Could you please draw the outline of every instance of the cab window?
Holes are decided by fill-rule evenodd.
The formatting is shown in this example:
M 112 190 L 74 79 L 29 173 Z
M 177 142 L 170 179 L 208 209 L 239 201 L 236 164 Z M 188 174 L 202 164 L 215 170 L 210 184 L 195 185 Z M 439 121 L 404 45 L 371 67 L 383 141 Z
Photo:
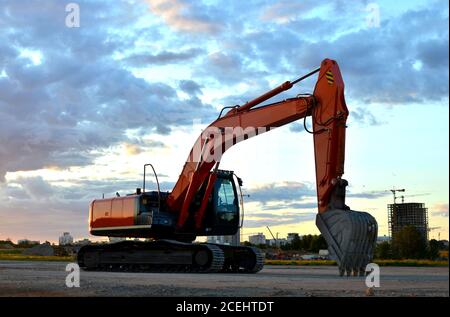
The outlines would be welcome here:
M 220 222 L 227 221 L 234 221 L 237 217 L 238 209 L 236 203 L 235 193 L 233 184 L 231 180 L 227 179 L 221 179 L 218 183 L 217 192 L 217 196 L 216 209 L 217 217 Z

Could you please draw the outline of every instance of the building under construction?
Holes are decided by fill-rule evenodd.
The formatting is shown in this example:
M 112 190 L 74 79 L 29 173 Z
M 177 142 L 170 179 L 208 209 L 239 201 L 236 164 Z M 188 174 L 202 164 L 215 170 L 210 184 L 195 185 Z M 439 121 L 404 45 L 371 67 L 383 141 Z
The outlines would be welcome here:
M 406 226 L 413 226 L 417 228 L 424 238 L 424 239 L 428 240 L 428 209 L 426 208 L 424 203 L 401 203 L 399 204 L 395 203 L 388 205 L 388 210 L 389 232 L 390 236 L 395 239 L 396 234 Z

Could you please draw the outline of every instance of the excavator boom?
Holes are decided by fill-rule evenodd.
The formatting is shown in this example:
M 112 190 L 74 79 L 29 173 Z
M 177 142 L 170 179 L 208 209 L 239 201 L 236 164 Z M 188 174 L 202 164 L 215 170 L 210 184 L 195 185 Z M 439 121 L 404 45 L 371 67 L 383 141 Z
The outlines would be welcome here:
M 341 178 L 344 172 L 346 120 L 349 114 L 344 97 L 344 84 L 337 62 L 326 58 L 319 69 L 293 82 L 287 82 L 242 106 L 233 107 L 225 114 L 210 124 L 198 138 L 190 153 L 179 178 L 167 200 L 168 208 L 179 214 L 177 224 L 177 229 L 182 231 L 191 212 L 190 206 L 197 192 L 207 182 L 206 191 L 202 199 L 207 201 L 215 180 L 215 173 L 211 171 L 217 169 L 224 152 L 236 143 L 308 116 L 312 116 L 313 130 L 308 132 L 313 134 L 314 142 L 318 213 L 316 223 L 327 241 L 331 253 L 338 262 L 341 273 L 361 273 L 372 259 L 373 249 L 377 233 L 377 224 L 374 218 L 367 213 L 351 211 L 345 204 L 345 188 L 348 182 Z M 256 106 L 276 95 L 291 88 L 293 84 L 319 71 L 313 95 L 300 96 L 264 106 Z M 197 228 L 201 228 L 206 204 L 201 204 L 194 216 Z

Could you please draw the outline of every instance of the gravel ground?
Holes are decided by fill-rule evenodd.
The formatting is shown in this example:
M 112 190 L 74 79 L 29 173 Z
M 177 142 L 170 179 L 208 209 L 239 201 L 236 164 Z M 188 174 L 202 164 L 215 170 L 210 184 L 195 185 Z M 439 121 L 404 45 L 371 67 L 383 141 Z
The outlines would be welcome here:
M 67 273 L 65 269 L 67 263 L 57 262 L 30 262 L 0 261 L 0 296 L 190 296 L 221 296 L 225 297 L 268 296 L 366 296 L 367 290 L 364 277 L 338 277 L 336 267 L 326 266 L 309 266 L 303 267 L 281 266 L 267 266 L 258 274 L 218 274 L 144 273 L 87 272 L 81 271 L 80 288 L 68 288 L 65 284 Z M 449 267 L 381 267 L 380 288 L 375 289 L 373 296 L 449 296 Z

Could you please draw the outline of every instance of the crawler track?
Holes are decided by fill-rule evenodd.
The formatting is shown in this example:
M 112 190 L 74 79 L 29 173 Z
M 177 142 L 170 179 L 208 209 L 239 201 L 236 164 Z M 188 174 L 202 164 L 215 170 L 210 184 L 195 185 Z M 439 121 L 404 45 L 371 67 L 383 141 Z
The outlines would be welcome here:
M 239 247 L 223 245 L 215 245 L 221 248 L 225 255 L 225 262 L 222 269 L 222 272 L 239 273 L 256 273 L 263 269 L 264 263 L 264 255 L 259 249 L 251 247 Z
M 173 272 L 206 273 L 230 272 L 239 273 L 255 273 L 263 269 L 264 257 L 259 249 L 248 247 L 237 247 L 209 244 L 186 243 L 169 240 L 159 240 L 151 242 L 144 242 L 126 241 L 112 244 L 83 246 L 80 250 L 77 257 L 78 263 L 83 269 L 96 271 L 145 272 Z

